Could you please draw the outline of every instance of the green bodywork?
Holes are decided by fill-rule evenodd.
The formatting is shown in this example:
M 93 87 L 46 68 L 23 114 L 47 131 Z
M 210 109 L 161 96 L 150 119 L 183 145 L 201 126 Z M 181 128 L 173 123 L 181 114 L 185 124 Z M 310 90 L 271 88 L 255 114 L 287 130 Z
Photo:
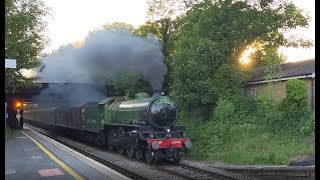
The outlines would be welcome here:
M 141 114 L 145 113 L 147 108 L 150 103 L 155 98 L 151 98 L 148 94 L 144 93 L 139 93 L 135 95 L 135 99 L 127 100 L 123 97 L 119 97 L 109 98 L 104 102 L 102 101 L 96 105 L 84 107 L 84 125 L 86 130 L 94 131 L 98 131 L 103 129 L 104 124 L 112 123 L 119 124 L 136 124 L 140 118 Z M 174 104 L 174 102 L 170 100 L 167 96 L 160 96 L 160 98 L 154 101 L 155 104 L 162 103 Z
M 99 106 L 88 106 L 90 107 L 86 107 L 84 112 L 83 112 L 85 119 L 85 129 L 89 130 L 94 131 L 98 128 L 99 128 L 99 124 L 101 124 L 100 118 L 97 117 L 100 115 L 99 111 L 97 111 L 98 107 Z

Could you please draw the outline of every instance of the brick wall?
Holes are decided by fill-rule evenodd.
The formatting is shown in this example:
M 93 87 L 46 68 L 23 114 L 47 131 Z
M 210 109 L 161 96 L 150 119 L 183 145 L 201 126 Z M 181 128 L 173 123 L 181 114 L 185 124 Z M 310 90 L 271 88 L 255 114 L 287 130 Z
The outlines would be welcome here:
M 246 92 L 250 91 L 248 92 L 253 91 L 250 89 L 255 89 L 256 95 L 257 96 L 268 95 L 277 102 L 281 101 L 285 96 L 286 89 L 285 82 L 287 81 L 281 81 L 277 82 L 273 82 L 271 85 L 268 85 L 268 83 L 264 83 L 256 84 L 246 85 L 245 90 Z M 311 78 L 307 79 L 300 79 L 304 81 L 307 87 L 308 97 L 308 103 L 314 114 L 315 110 L 315 78 L 311 79 Z

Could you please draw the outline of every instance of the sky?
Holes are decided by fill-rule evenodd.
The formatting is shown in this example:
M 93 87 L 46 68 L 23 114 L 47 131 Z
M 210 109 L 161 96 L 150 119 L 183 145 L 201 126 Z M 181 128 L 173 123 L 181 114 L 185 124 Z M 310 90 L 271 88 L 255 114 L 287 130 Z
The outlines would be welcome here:
M 53 50 L 57 49 L 62 45 L 75 42 L 84 39 L 89 31 L 100 27 L 106 23 L 111 23 L 116 21 L 121 22 L 125 22 L 137 27 L 145 22 L 148 8 L 146 0 L 92 0 L 88 1 L 82 0 L 44 0 L 47 6 L 52 9 L 52 16 L 48 21 L 48 27 L 47 34 L 51 42 L 45 49 L 44 52 L 49 53 Z M 292 0 L 298 7 L 303 9 L 312 19 L 308 28 L 300 28 L 295 30 L 291 33 L 301 36 L 314 41 L 315 39 L 315 0 Z M 315 58 L 315 47 L 306 49 L 280 48 L 280 51 L 286 55 L 289 61 L 297 61 L 306 59 Z

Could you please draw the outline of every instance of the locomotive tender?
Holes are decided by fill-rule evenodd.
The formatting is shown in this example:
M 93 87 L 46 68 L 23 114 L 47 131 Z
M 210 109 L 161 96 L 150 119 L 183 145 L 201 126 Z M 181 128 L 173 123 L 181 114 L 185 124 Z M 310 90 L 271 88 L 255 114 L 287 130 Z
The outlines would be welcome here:
M 78 107 L 70 108 L 64 108 L 58 107 L 29 109 L 25 107 L 24 116 L 25 121 L 31 124 L 53 129 L 62 129 L 66 132 L 74 136 L 81 137 L 108 147 L 111 150 L 115 149 L 121 154 L 125 153 L 130 157 L 134 157 L 137 159 L 145 159 L 149 164 L 162 159 L 168 160 L 176 163 L 180 161 L 182 154 L 186 152 L 187 148 L 191 148 L 192 145 L 190 139 L 186 137 L 185 127 L 176 124 L 176 117 L 177 109 L 174 102 L 167 97 L 159 94 L 152 97 L 145 93 L 138 93 L 133 100 L 126 100 L 126 97 L 113 97 L 107 98 L 99 102 L 92 102 L 84 104 Z

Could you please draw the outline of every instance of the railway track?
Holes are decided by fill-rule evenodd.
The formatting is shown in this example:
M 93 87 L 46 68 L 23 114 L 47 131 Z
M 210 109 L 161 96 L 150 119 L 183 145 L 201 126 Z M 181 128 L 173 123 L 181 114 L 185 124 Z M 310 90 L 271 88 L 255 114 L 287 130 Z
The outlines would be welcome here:
M 265 166 L 267 167 L 220 167 L 220 168 L 230 172 L 244 174 L 256 177 L 259 179 L 264 180 L 278 179 L 280 180 L 284 179 L 297 180 L 311 180 L 315 179 L 315 167 L 313 166 L 309 167 L 307 166 L 287 167 L 269 167 Z
M 208 171 L 198 168 L 186 165 L 178 164 L 172 164 L 164 162 L 159 164 L 149 164 L 145 163 L 150 167 L 159 171 L 165 174 L 171 174 L 180 179 L 238 179 L 243 179 L 241 178 L 237 178 L 233 173 L 225 171 L 220 169 L 216 169 L 216 172 Z M 62 144 L 100 163 L 105 165 L 110 168 L 132 179 L 151 179 L 138 174 L 133 172 L 125 168 L 119 166 L 111 162 L 110 162 L 103 158 L 97 156 L 78 147 L 59 139 L 55 135 L 40 128 L 27 124 L 25 126 L 33 130 L 51 138 Z M 128 160 L 143 163 L 141 161 L 127 157 Z M 98 150 L 102 150 L 101 147 L 97 147 L 92 145 L 87 145 L 94 148 Z M 109 153 L 116 154 L 113 151 Z
M 265 180 L 271 180 L 275 179 L 280 180 L 314 180 L 315 178 L 315 166 L 295 166 L 297 167 L 289 166 L 259 166 L 255 165 L 251 166 L 237 165 L 211 165 L 198 163 L 184 162 L 183 163 L 183 164 L 195 166 L 200 168 L 201 169 L 205 169 L 209 170 L 214 169 L 220 169 L 225 171 L 234 173 L 238 175 L 241 175 L 250 177 L 254 179 Z
M 225 171 L 225 170 L 220 169 L 216 169 L 212 171 L 210 171 L 202 169 L 196 167 L 183 164 L 177 164 L 175 165 L 166 163 L 165 165 L 161 166 L 156 166 L 163 171 L 169 172 L 183 177 L 186 179 L 199 180 L 199 179 L 208 180 L 216 179 L 223 180 L 230 180 L 249 179 L 247 180 L 253 179 L 249 177 L 245 177 L 241 175 Z
M 195 179 L 199 180 L 206 179 L 220 179 L 224 180 L 245 179 L 245 180 L 258 179 L 266 180 L 273 179 L 307 179 L 315 179 L 315 173 L 314 168 L 293 168 L 287 167 L 279 168 L 275 167 L 253 168 L 237 168 L 213 166 L 209 169 L 205 167 L 196 167 L 187 163 L 172 164 L 166 162 L 162 162 L 155 164 L 148 164 L 139 160 L 131 158 L 121 155 L 128 161 L 147 165 L 150 169 L 154 169 L 164 174 L 172 174 L 175 178 L 173 179 Z M 76 151 L 118 172 L 132 179 L 157 179 L 156 177 L 154 178 L 147 177 L 138 173 L 133 172 L 128 169 L 115 164 L 106 160 L 108 158 L 99 157 L 90 152 L 76 146 L 59 139 L 55 135 L 40 128 L 35 127 L 30 125 L 25 125 L 28 127 L 63 144 Z M 116 155 L 120 155 L 119 154 L 101 147 L 94 145 L 86 143 L 84 145 L 95 149 L 101 151 Z M 74 141 L 82 144 L 85 142 L 79 142 L 79 140 L 71 138 L 73 139 L 70 141 Z
M 41 130 L 39 130 L 39 128 L 34 127 L 30 125 L 25 124 L 25 126 L 39 133 L 51 138 L 60 143 L 92 159 L 114 170 L 134 180 L 147 180 L 148 178 L 133 172 L 125 168 L 119 166 L 113 163 L 101 158 L 96 156 L 81 149 L 77 147 L 64 142 L 55 137 L 55 135 L 47 133 Z

